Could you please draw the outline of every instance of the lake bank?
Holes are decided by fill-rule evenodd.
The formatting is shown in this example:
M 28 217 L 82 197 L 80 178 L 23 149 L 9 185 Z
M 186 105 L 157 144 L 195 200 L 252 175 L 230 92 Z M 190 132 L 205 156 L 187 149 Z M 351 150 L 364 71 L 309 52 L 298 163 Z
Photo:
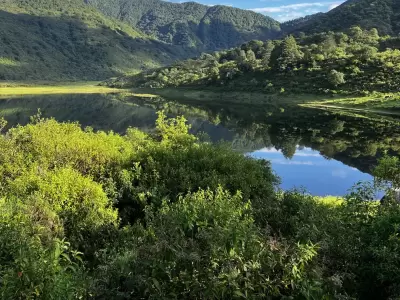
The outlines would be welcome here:
M 280 94 L 263 93 L 259 91 L 250 92 L 246 91 L 239 91 L 214 88 L 206 88 L 202 89 L 192 88 L 160 88 L 156 89 L 144 88 L 133 89 L 137 93 L 153 94 L 158 95 L 166 98 L 186 101 L 191 100 L 207 102 L 212 102 L 219 101 L 229 103 L 259 105 L 267 104 L 276 106 L 299 105 L 306 107 L 318 107 L 324 105 L 327 107 L 349 109 L 353 108 L 361 111 L 388 114 L 400 114 L 400 92 L 399 94 L 389 93 L 382 93 L 371 96 L 359 96 L 355 97 L 351 95 L 331 95 L 301 94 L 279 93 Z
M 279 93 L 264 93 L 260 91 L 246 91 L 226 90 L 226 88 L 206 88 L 202 89 L 194 88 L 143 88 L 125 89 L 109 87 L 102 84 L 98 81 L 82 82 L 62 82 L 40 81 L 21 82 L 15 81 L 0 81 L 0 97 L 4 98 L 25 95 L 91 94 L 116 93 L 128 93 L 134 96 L 141 97 L 155 97 L 159 96 L 180 101 L 189 102 L 195 101 L 208 102 L 216 102 L 237 104 L 264 105 L 268 105 L 279 108 L 291 105 L 300 105 L 304 107 L 335 109 L 352 110 L 361 112 L 392 115 L 400 115 L 400 93 L 378 93 L 375 95 L 363 96 L 339 95 L 341 94 L 329 95 Z

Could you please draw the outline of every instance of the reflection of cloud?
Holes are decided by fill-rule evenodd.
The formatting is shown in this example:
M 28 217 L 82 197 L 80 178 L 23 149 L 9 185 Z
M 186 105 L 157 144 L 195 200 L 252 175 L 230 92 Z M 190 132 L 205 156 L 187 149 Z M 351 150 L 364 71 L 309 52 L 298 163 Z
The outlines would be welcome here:
M 318 152 L 313 150 L 310 148 L 304 148 L 300 150 L 299 148 L 301 147 L 297 146 L 297 150 L 294 156 L 303 157 L 322 157 Z M 252 153 L 282 153 L 282 151 L 274 148 L 263 148 L 254 152 Z
M 341 169 L 337 169 L 332 171 L 332 176 L 334 177 L 343 178 L 341 179 L 347 178 L 348 175 L 346 171 Z
M 305 157 L 320 157 L 321 155 L 317 153 L 308 153 L 302 152 L 298 152 L 294 154 L 294 156 Z
M 281 151 L 277 150 L 274 148 L 265 148 L 258 150 L 252 153 L 281 153 Z
M 309 161 L 294 161 L 283 159 L 271 159 L 271 163 L 273 164 L 286 165 L 311 165 L 309 166 L 316 165 L 313 162 Z

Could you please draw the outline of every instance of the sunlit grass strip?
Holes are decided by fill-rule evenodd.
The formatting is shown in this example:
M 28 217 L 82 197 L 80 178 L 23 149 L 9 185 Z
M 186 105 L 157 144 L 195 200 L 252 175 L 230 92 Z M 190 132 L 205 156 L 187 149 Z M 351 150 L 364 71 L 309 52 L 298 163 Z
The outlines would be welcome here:
M 0 97 L 2 98 L 7 97 L 33 95 L 46 95 L 77 94 L 96 94 L 119 93 L 128 93 L 133 96 L 139 97 L 143 97 L 147 98 L 156 97 L 155 95 L 142 93 L 136 94 L 132 91 L 106 87 L 102 86 L 98 86 L 94 84 L 64 84 L 66 85 L 50 86 L 51 85 L 43 86 L 16 86 L 0 87 Z
M 99 93 L 97 94 L 117 92 L 119 90 L 110 88 L 95 86 L 39 86 L 37 87 L 10 87 L 0 88 L 0 95 L 12 96 L 13 95 L 32 95 L 53 94 L 94 94 Z

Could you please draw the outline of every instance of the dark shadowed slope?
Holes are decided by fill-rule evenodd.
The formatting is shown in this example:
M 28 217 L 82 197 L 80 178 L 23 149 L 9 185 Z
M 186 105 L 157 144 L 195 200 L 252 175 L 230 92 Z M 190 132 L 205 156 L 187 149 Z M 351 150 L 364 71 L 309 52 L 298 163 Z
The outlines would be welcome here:
M 153 40 L 142 33 L 123 23 L 104 16 L 93 8 L 85 5 L 79 1 L 43 0 L 7 0 L 0 2 L 0 80 L 27 80 L 32 79 L 55 80 L 73 79 L 84 80 L 102 79 L 120 74 L 163 65 L 171 62 L 188 54 L 186 50 Z

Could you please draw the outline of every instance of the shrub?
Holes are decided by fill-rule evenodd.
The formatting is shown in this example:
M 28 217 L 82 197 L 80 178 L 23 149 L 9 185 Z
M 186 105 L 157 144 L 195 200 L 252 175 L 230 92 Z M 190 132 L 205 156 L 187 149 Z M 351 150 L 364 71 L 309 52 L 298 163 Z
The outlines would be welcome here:
M 33 123 L 11 129 L 7 134 L 7 138 L 13 141 L 14 147 L 26 153 L 28 161 L 37 161 L 44 167 L 48 167 L 53 168 L 68 165 L 72 167 L 81 173 L 93 175 L 99 177 L 115 166 L 120 165 L 127 161 L 133 153 L 131 145 L 120 136 L 113 133 L 100 132 L 96 133 L 89 128 L 84 132 L 77 123 L 59 123 L 52 119 L 41 119 L 39 115 L 33 119 Z
M 92 180 L 81 175 L 76 171 L 70 168 L 64 168 L 43 174 L 34 170 L 17 178 L 11 185 L 11 193 L 21 198 L 32 199 L 36 202 L 41 204 L 41 210 L 46 209 L 53 213 L 53 219 L 48 221 L 53 225 L 49 228 L 61 226 L 64 229 L 65 235 L 68 239 L 75 246 L 81 245 L 87 243 L 90 245 L 90 241 L 85 241 L 84 233 L 94 231 L 103 226 L 111 224 L 117 225 L 117 213 L 112 207 L 112 203 L 109 201 L 100 184 L 93 182 Z M 40 215 L 38 219 L 43 220 L 44 216 Z
M 57 239 L 44 241 L 41 234 L 46 233 L 46 228 L 35 222 L 29 213 L 28 206 L 15 199 L 1 199 L 0 204 L 0 274 L 1 280 L 0 293 L 1 299 L 77 299 L 85 296 L 87 288 L 87 280 L 79 253 L 72 250 L 66 241 Z
M 103 298 L 114 297 L 132 297 L 153 299 L 168 298 L 203 299 L 238 299 L 242 298 L 263 299 L 267 296 L 274 297 L 282 297 L 286 294 L 308 296 L 308 299 L 323 296 L 322 291 L 312 281 L 308 273 L 308 265 L 316 254 L 315 247 L 307 244 L 290 245 L 262 234 L 253 222 L 250 202 L 245 202 L 239 193 L 233 196 L 219 187 L 215 192 L 201 190 L 196 193 L 190 193 L 171 204 L 165 201 L 158 213 L 148 207 L 146 217 L 147 228 L 141 230 L 142 237 L 137 237 L 133 243 L 126 245 L 114 252 L 110 252 L 104 259 L 106 263 L 96 272 L 101 279 L 95 289 Z
M 345 77 L 344 73 L 339 72 L 335 70 L 331 70 L 329 74 L 328 75 L 328 79 L 331 84 L 336 87 L 341 84 L 345 83 L 346 82 L 344 78 Z
M 320 199 L 298 191 L 276 191 L 277 180 L 268 162 L 251 159 L 222 145 L 202 143 L 190 134 L 184 118 L 168 120 L 161 112 L 155 133 L 146 134 L 136 129 L 129 129 L 126 136 L 80 129 L 77 124 L 59 123 L 53 120 L 37 120 L 32 124 L 15 128 L 0 137 L 0 297 L 4 299 L 115 299 L 140 298 L 231 299 L 235 298 L 266 299 L 395 299 L 400 297 L 399 247 L 400 205 L 395 201 L 386 201 L 381 205 L 375 201 L 375 185 L 357 184 L 354 190 L 342 200 Z M 399 186 L 399 162 L 397 158 L 384 157 L 376 170 L 377 182 L 388 189 Z M 332 119 L 323 130 L 330 135 L 337 134 L 347 126 Z M 290 156 L 298 142 L 294 139 L 277 141 L 284 153 Z M 346 149 L 347 142 L 326 143 L 326 149 Z M 352 147 L 349 152 L 358 155 L 361 151 Z M 45 132 L 52 128 L 48 144 Z M 316 137 L 314 131 L 313 142 L 322 142 Z

